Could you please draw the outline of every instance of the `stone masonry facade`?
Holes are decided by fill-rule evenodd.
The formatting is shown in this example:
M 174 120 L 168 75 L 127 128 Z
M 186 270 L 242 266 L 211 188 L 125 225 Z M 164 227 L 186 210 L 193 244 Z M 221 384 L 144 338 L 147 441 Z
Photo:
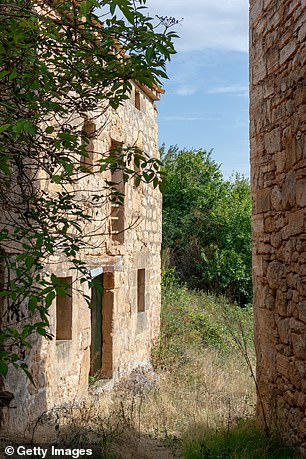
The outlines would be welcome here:
M 14 393 L 13 409 L 3 408 L 1 429 L 5 432 L 30 436 L 32 427 L 41 414 L 62 406 L 77 404 L 88 395 L 89 376 L 113 384 L 139 366 L 146 366 L 150 363 L 151 348 L 159 333 L 160 315 L 160 258 L 161 236 L 161 192 L 151 184 L 142 183 L 137 187 L 133 179 L 125 183 L 120 175 L 112 176 L 110 170 L 105 174 L 98 173 L 86 176 L 75 184 L 75 195 L 86 204 L 86 189 L 101 191 L 106 180 L 115 181 L 125 195 L 124 206 L 119 206 L 109 203 L 91 208 L 92 218 L 83 231 L 88 235 L 88 244 L 82 254 L 82 258 L 91 274 L 103 288 L 103 293 L 81 284 L 63 257 L 56 253 L 45 270 L 71 283 L 71 296 L 64 299 L 56 298 L 50 308 L 50 332 L 55 336 L 51 342 L 39 336 L 33 337 L 33 346 L 26 358 L 36 386 L 21 373 L 11 369 L 5 382 L 5 389 Z M 133 83 L 133 88 L 129 99 L 116 110 L 108 109 L 98 116 L 88 113 L 95 126 L 90 128 L 99 134 L 94 136 L 90 145 L 89 160 L 95 164 L 101 154 L 117 146 L 136 146 L 152 157 L 158 158 L 156 110 L 155 101 L 159 99 L 160 89 L 150 90 Z M 57 191 L 57 185 L 46 181 L 44 185 L 50 193 Z M 84 293 L 92 297 L 93 309 L 89 308 L 84 299 Z
M 255 341 L 257 357 L 257 375 L 259 390 L 257 411 L 261 425 L 273 429 L 278 429 L 290 443 L 300 446 L 303 455 L 306 450 L 306 369 L 305 365 L 306 349 L 306 164 L 305 120 L 306 110 L 305 65 L 306 4 L 304 0 L 250 0 L 250 112 L 251 178 L 253 198 L 253 266 L 255 333 Z

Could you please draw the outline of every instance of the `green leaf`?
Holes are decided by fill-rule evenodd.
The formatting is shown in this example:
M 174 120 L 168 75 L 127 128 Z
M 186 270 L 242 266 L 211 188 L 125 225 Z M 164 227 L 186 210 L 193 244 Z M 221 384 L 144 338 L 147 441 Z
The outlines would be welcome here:
M 6 175 L 10 175 L 11 171 L 10 167 L 9 166 L 10 157 L 8 156 L 1 156 L 0 159 L 0 170 Z
M 140 185 L 141 181 L 141 177 L 140 176 L 136 176 L 135 179 L 135 186 L 138 187 Z
M 122 9 L 122 11 L 128 21 L 133 25 L 134 25 L 135 16 L 134 16 L 133 12 L 132 12 L 128 9 L 124 9 L 126 8 Z
M 92 7 L 93 6 L 91 1 L 87 0 L 83 0 L 80 4 L 80 14 L 87 17 L 90 12 L 90 11 Z
M 0 362 L 0 375 L 3 375 L 5 377 L 7 376 L 8 370 L 8 366 L 5 362 L 1 361 Z
M 9 70 L 4 70 L 0 72 L 0 80 L 4 78 L 6 76 L 10 74 L 12 72 Z
M 19 119 L 16 123 L 13 128 L 13 132 L 14 130 L 15 134 L 19 134 L 23 131 L 28 133 L 32 135 L 35 135 L 36 131 L 35 127 L 29 119 Z
M 43 328 L 37 328 L 36 330 L 38 334 L 45 337 L 47 335 L 47 331 Z
M 38 297 L 36 296 L 31 296 L 30 301 L 29 299 L 28 307 L 30 311 L 34 312 L 36 310 L 38 303 Z
M 23 370 L 26 375 L 33 385 L 35 387 L 36 387 L 33 377 L 31 373 L 28 369 L 28 366 L 27 365 L 23 363 L 23 364 L 20 365 L 20 366 Z
M 159 184 L 159 180 L 156 176 L 153 180 L 153 187 L 156 188 Z
M 15 66 L 14 68 L 11 72 L 9 78 L 10 81 L 16 78 L 17 76 L 17 70 Z
M 32 267 L 34 263 L 34 259 L 31 255 L 27 255 L 25 260 L 25 264 L 27 268 L 28 269 L 32 268 Z
M 63 177 L 62 175 L 53 175 L 52 177 L 52 181 L 57 184 L 58 184 L 62 181 Z
M 52 126 L 48 126 L 45 130 L 46 134 L 52 134 L 54 130 L 54 127 Z
M 72 163 L 65 162 L 63 166 L 64 166 L 65 171 L 68 175 L 72 175 L 72 174 L 74 170 L 74 164 Z
M 45 298 L 45 303 L 46 307 L 49 307 L 52 303 L 54 299 L 56 296 L 56 295 L 54 291 L 52 291 L 48 293 Z
M 7 130 L 11 127 L 11 124 L 3 124 L 5 125 L 1 125 L 0 128 L 0 133 L 1 133 Z

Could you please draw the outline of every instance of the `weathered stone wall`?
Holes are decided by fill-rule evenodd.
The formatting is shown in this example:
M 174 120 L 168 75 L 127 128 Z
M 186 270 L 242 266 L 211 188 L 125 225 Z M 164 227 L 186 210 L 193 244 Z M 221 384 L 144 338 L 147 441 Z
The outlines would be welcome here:
M 103 347 L 101 377 L 107 366 L 107 376 L 113 383 L 136 367 L 149 364 L 152 345 L 159 332 L 160 300 L 161 196 L 160 192 L 150 184 L 141 184 L 137 188 L 131 179 L 125 186 L 124 227 L 128 228 L 124 234 L 124 240 L 121 244 L 113 238 L 110 218 L 111 206 L 109 202 L 92 210 L 92 220 L 83 231 L 90 236 L 82 257 L 91 273 L 111 272 L 111 277 L 106 281 L 104 294 L 111 299 L 104 308 L 103 326 L 108 338 L 102 337 L 101 347 Z M 80 284 L 63 257 L 55 255 L 45 269 L 61 277 L 73 276 L 72 311 L 72 336 L 70 340 L 56 339 L 49 341 L 37 336 L 33 338 L 33 348 L 29 351 L 27 359 L 36 387 L 23 375 L 11 368 L 4 388 L 15 393 L 14 409 L 4 409 L 2 428 L 7 432 L 31 435 L 31 428 L 41 414 L 55 407 L 77 403 L 87 395 L 91 352 L 91 312 L 81 293 L 91 294 L 86 284 Z M 93 139 L 94 163 L 110 149 L 113 141 L 119 142 L 126 146 L 136 145 L 152 157 L 158 157 L 156 110 L 154 101 L 140 88 L 133 86 L 131 97 L 115 111 L 110 109 L 94 119 L 99 136 Z M 78 197 L 86 198 L 86 189 L 102 191 L 105 179 L 111 180 L 110 173 L 106 176 L 98 173 L 84 178 L 76 184 L 75 191 Z M 140 313 L 137 309 L 137 273 L 138 269 L 145 269 L 145 308 Z M 50 308 L 50 332 L 56 336 L 56 301 Z M 55 192 L 58 186 L 47 182 L 46 186 L 50 192 Z M 135 90 L 140 96 L 140 108 L 135 106 Z
M 278 428 L 290 442 L 301 445 L 305 453 L 306 424 L 305 407 L 306 381 L 305 377 L 306 337 L 306 232 L 305 224 L 306 202 L 305 97 L 305 53 L 306 12 L 304 0 L 250 0 L 250 108 L 251 178 L 254 204 L 253 225 L 253 267 L 255 328 L 257 360 L 257 375 L 260 393 L 258 404 L 259 419 L 264 425 L 264 416 L 269 427 Z

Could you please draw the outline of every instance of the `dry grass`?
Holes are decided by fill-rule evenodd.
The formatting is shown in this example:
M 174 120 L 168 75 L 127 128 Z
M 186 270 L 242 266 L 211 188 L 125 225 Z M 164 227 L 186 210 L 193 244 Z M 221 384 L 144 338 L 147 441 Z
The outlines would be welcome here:
M 243 363 L 233 356 L 228 356 L 225 362 L 220 361 L 219 353 L 211 349 L 204 349 L 202 354 L 195 352 L 191 355 L 188 365 L 174 371 L 165 371 L 160 374 L 160 379 L 152 391 L 142 400 L 141 415 L 141 431 L 147 434 L 154 435 L 160 438 L 175 436 L 181 438 L 191 426 L 199 424 L 204 425 L 208 428 L 226 428 L 237 419 L 249 417 L 254 414 L 255 398 L 254 385 L 249 375 L 249 371 Z
M 296 458 L 292 452 L 273 442 L 256 429 L 252 421 L 255 409 L 255 386 L 249 366 L 254 363 L 253 330 L 251 309 L 242 309 L 227 305 L 224 300 L 173 286 L 164 293 L 161 338 L 153 354 L 155 369 L 140 369 L 121 382 L 113 391 L 99 391 L 81 406 L 71 408 L 71 415 L 59 416 L 57 430 L 59 441 L 70 445 L 89 444 L 98 448 L 96 457 L 108 459 L 170 459 L 177 457 L 188 459 L 240 458 L 246 459 L 269 458 Z
M 243 353 L 238 351 L 233 335 L 241 342 L 250 360 L 254 362 L 254 351 L 252 341 L 252 316 L 249 310 L 243 311 L 232 306 L 230 311 L 224 301 L 176 287 L 168 290 L 164 297 L 161 339 L 154 352 L 154 361 L 158 377 L 154 384 L 150 383 L 153 376 L 149 373 L 142 374 L 143 390 L 126 381 L 122 383 L 116 394 L 114 409 L 119 417 L 127 421 L 130 429 L 141 437 L 146 436 L 167 444 L 177 450 L 181 450 L 184 443 L 203 435 L 203 431 L 219 430 L 230 431 L 240 419 L 248 419 L 254 417 L 255 405 L 255 385 Z

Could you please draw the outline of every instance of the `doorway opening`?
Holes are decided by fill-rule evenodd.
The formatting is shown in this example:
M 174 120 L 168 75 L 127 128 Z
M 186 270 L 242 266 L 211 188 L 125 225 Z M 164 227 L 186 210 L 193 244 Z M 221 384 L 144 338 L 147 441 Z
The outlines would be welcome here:
M 92 376 L 96 376 L 107 379 L 111 379 L 113 374 L 113 354 L 112 331 L 114 296 L 113 288 L 114 288 L 114 272 L 105 272 L 95 277 L 95 281 L 91 293 L 92 302 L 91 313 L 91 351 L 90 374 Z

